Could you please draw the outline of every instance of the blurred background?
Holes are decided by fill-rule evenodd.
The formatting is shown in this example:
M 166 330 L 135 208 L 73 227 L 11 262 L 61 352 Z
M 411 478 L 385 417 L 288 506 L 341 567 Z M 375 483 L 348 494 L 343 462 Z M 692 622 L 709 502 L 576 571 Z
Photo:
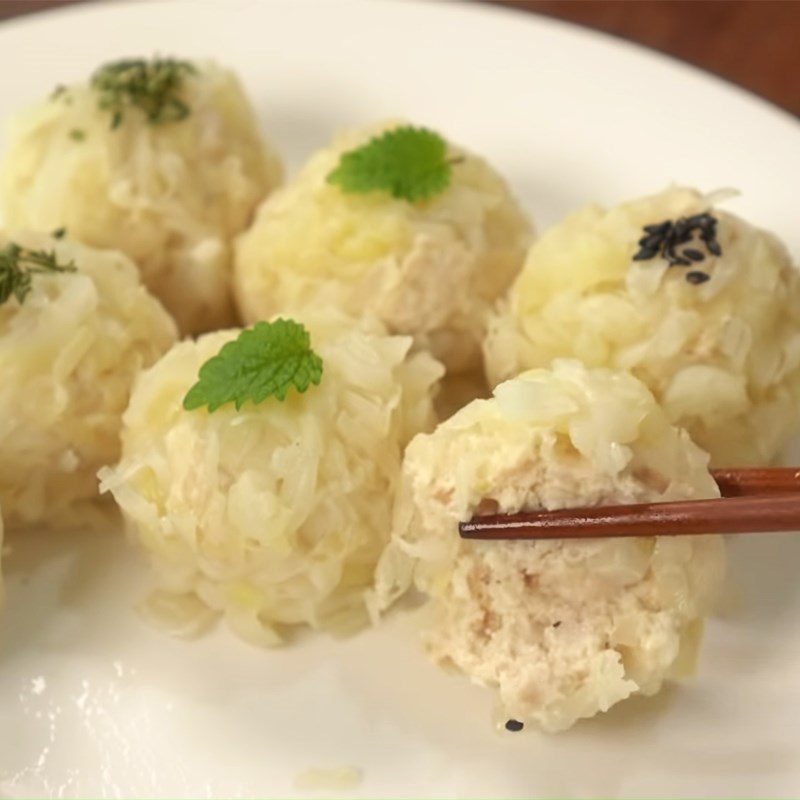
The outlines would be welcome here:
M 800 117 L 800 0 L 461 0 L 465 2 L 487 2 L 512 8 L 529 13 L 537 13 L 570 21 L 646 45 L 703 68 L 754 92 Z M 69 4 L 81 0 L 0 0 L 0 20 Z
M 499 4 L 559 18 L 597 29 L 643 44 L 704 68 L 760 95 L 800 116 L 800 1 L 791 0 L 497 0 Z

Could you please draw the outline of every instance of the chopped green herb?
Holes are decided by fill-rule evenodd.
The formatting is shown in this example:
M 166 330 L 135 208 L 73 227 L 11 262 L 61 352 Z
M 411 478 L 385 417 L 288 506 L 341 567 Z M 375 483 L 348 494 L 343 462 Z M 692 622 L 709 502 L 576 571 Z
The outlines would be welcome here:
M 346 193 L 367 193 L 375 191 L 384 191 L 396 198 L 413 202 L 427 199 L 443 191 L 451 181 L 453 164 L 459 163 L 463 158 L 447 158 L 447 145 L 444 139 L 436 133 L 427 129 L 408 126 L 400 126 L 372 139 L 363 146 L 343 154 L 338 165 L 327 177 L 328 183 L 337 185 Z
M 311 384 L 319 385 L 323 370 L 322 359 L 311 350 L 310 335 L 303 325 L 289 319 L 278 319 L 273 322 L 260 322 L 242 332 L 236 340 L 226 343 L 217 355 L 205 362 L 199 370 L 199 379 L 184 397 L 183 406 L 187 411 L 206 406 L 211 412 L 232 401 L 238 411 L 247 400 L 257 405 L 272 395 L 283 402 L 291 386 L 303 394 Z
M 58 84 L 53 90 L 50 95 L 50 100 L 54 101 L 58 99 L 67 92 L 67 87 L 62 84 Z
M 51 232 L 51 236 L 56 239 L 61 239 L 65 237 L 67 230 L 65 227 L 59 227 Z
M 111 128 L 115 129 L 122 123 L 125 112 L 132 107 L 143 111 L 150 124 L 161 124 L 183 120 L 189 115 L 190 109 L 180 96 L 184 78 L 196 72 L 195 68 L 190 62 L 167 58 L 155 58 L 149 61 L 142 59 L 125 59 L 105 65 L 95 72 L 91 80 L 91 85 L 99 94 L 98 104 L 100 108 L 111 112 Z
M 62 264 L 58 263 L 55 251 L 33 250 L 25 248 L 12 242 L 0 251 L 0 304 L 5 303 L 13 294 L 21 304 L 31 290 L 32 275 L 44 273 L 63 272 L 74 272 L 76 268 L 73 262 Z
M 69 131 L 69 138 L 77 142 L 81 142 L 85 140 L 86 136 L 85 132 L 81 129 L 75 128 Z

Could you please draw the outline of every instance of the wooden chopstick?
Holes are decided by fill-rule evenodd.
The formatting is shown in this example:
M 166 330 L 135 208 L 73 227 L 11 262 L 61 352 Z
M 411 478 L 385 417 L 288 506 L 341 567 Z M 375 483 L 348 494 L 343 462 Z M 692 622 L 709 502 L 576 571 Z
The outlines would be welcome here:
M 800 470 L 796 467 L 775 467 L 767 468 L 721 469 L 710 471 L 718 486 L 723 497 L 731 497 L 800 491 Z
M 800 530 L 800 470 L 792 467 L 754 470 L 720 470 L 713 474 L 726 498 L 676 502 L 524 512 L 515 514 L 478 516 L 458 525 L 461 538 L 500 540 L 570 539 L 664 535 L 697 535 L 707 533 L 752 533 Z

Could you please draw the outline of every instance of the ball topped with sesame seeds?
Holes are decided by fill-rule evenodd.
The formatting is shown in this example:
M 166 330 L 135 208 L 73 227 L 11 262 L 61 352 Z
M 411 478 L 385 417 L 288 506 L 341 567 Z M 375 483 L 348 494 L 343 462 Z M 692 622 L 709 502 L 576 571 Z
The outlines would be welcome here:
M 671 421 L 687 428 L 696 442 L 710 452 L 713 466 L 766 465 L 800 422 L 800 276 L 784 246 L 775 237 L 718 207 L 732 192 L 702 193 L 693 189 L 674 187 L 610 209 L 592 205 L 567 217 L 535 242 L 508 298 L 491 320 L 484 350 L 487 373 L 493 384 L 528 368 L 545 366 L 557 357 L 576 357 L 588 365 L 628 369 L 644 382 L 663 405 Z

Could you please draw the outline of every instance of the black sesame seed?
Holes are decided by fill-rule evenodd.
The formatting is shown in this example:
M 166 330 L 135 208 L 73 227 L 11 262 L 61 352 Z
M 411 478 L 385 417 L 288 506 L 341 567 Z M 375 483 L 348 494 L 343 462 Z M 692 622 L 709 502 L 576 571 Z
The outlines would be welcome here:
M 561 625 L 561 621 L 555 621 L 552 626 L 553 628 L 557 628 Z
M 644 226 L 643 230 L 649 234 L 659 233 L 663 233 L 667 231 L 670 227 L 672 223 L 668 220 L 661 223 Z
M 657 248 L 661 243 L 663 239 L 663 235 L 660 233 L 654 233 L 640 239 L 638 243 L 642 248 L 650 249 L 651 248 Z
M 704 283 L 710 280 L 710 275 L 704 272 L 698 271 L 691 271 L 687 273 L 686 278 L 687 281 L 692 284 L 697 285 Z
M 704 213 L 649 225 L 642 227 L 645 235 L 638 240 L 639 250 L 632 259 L 636 261 L 650 260 L 660 255 L 668 262 L 669 267 L 689 267 L 694 262 L 703 261 L 706 256 L 702 250 L 691 246 L 679 252 L 681 246 L 692 243 L 697 232 L 710 254 L 721 255 L 721 248 L 716 239 L 716 230 L 717 220 L 708 213 Z
M 510 719 L 504 724 L 507 731 L 513 732 L 517 732 L 521 731 L 524 727 L 523 723 L 517 720 Z

